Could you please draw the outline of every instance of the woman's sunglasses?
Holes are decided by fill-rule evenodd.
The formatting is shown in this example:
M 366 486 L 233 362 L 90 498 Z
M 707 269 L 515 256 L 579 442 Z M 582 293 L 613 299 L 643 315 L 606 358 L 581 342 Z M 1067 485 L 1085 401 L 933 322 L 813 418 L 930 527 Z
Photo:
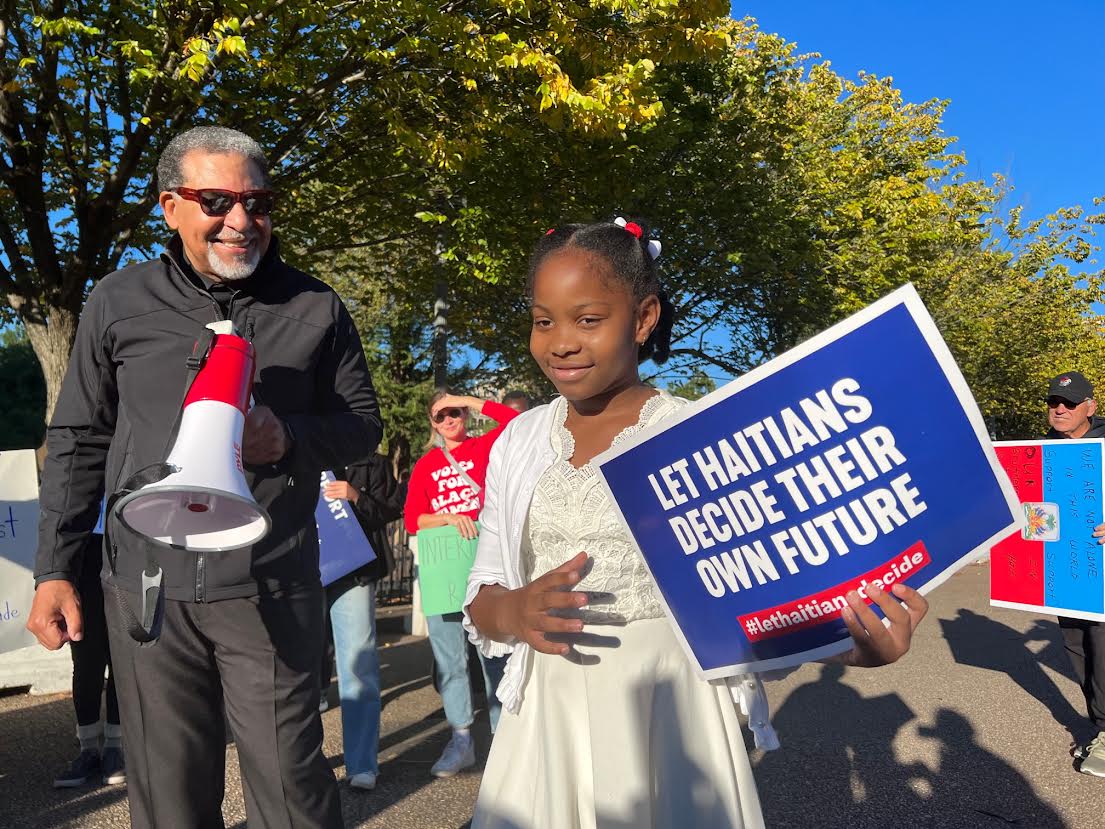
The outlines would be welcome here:
M 273 210 L 277 194 L 270 190 L 255 190 L 240 192 L 212 188 L 198 189 L 179 187 L 171 191 L 187 200 L 197 202 L 205 215 L 213 217 L 223 217 L 230 213 L 236 203 L 240 202 L 249 216 L 269 216 Z
M 447 418 L 462 418 L 466 410 L 454 407 L 449 407 L 441 410 L 434 414 L 432 419 L 434 423 L 439 424 L 443 422 Z

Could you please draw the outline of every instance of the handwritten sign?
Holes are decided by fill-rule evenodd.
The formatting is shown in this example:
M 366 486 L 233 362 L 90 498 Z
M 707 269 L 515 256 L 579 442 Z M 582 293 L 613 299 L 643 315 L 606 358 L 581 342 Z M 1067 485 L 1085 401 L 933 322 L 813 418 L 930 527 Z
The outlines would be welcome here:
M 1092 536 L 1093 528 L 1103 522 L 1103 442 L 1099 440 L 1058 440 L 1052 441 L 1000 442 L 993 444 L 996 455 L 1009 476 L 1023 510 L 1024 526 L 995 545 L 991 553 L 991 605 L 1105 622 L 1105 568 L 1102 561 L 1102 548 Z
M 453 526 L 420 530 L 417 534 L 419 584 L 423 611 L 426 616 L 460 612 L 462 608 L 469 574 L 475 559 L 479 539 L 465 540 Z
M 34 450 L 0 451 L 0 653 L 32 645 L 35 640 L 24 628 L 34 594 L 34 561 L 37 541 L 38 505 L 38 487 L 37 468 Z
M 320 574 L 323 585 L 327 585 L 376 559 L 376 553 L 364 533 L 348 500 L 327 498 L 322 491 L 326 483 L 337 480 L 331 471 L 322 471 L 320 482 L 320 494 L 315 514 L 318 530 L 320 553 Z
M 871 583 L 888 589 L 899 581 L 926 593 L 1008 533 L 1020 509 L 1008 480 L 995 459 L 980 414 L 959 371 L 915 291 L 909 285 L 841 323 L 596 458 L 608 492 L 648 566 L 670 618 L 691 659 L 705 678 L 790 666 L 844 651 L 852 642 L 840 614 L 850 590 L 867 600 Z

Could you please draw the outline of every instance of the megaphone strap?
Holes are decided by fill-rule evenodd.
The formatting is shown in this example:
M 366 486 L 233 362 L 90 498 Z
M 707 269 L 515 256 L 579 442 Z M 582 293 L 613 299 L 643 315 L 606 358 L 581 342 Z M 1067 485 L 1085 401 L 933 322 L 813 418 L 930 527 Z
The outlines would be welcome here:
M 201 368 L 209 355 L 211 345 L 214 339 L 215 334 L 210 328 L 204 327 L 194 345 L 192 354 L 187 358 L 186 363 L 189 370 L 196 372 Z
M 123 591 L 113 582 L 111 586 L 130 636 L 144 646 L 155 643 L 160 635 L 164 612 L 163 572 L 156 558 L 155 546 L 148 542 L 144 545 L 146 552 L 146 567 L 142 575 L 142 616 L 140 620 L 133 610 Z M 175 469 L 164 461 L 134 472 L 108 500 L 104 525 L 104 544 L 108 559 L 110 573 L 113 577 L 117 575 L 116 565 L 118 550 L 113 535 L 114 522 L 119 516 L 114 507 L 123 497 L 147 485 L 168 477 Z
M 205 327 L 201 330 L 193 347 L 192 353 L 185 359 L 187 374 L 180 402 L 177 408 L 177 414 L 168 436 L 163 455 L 168 455 L 176 439 L 180 428 L 183 412 L 184 404 L 195 380 L 210 354 L 212 344 L 216 335 L 211 329 Z
M 146 567 L 142 575 L 142 615 L 140 620 L 134 612 L 123 591 L 113 581 L 112 588 L 131 637 L 144 646 L 152 644 L 159 638 L 164 614 L 163 572 L 156 558 L 156 545 L 147 540 L 143 545 L 146 552 Z M 164 461 L 141 469 L 128 478 L 108 499 L 104 527 L 105 544 L 111 576 L 116 577 L 117 546 L 112 537 L 113 522 L 118 518 L 115 507 L 123 497 L 150 484 L 164 479 L 177 470 Z M 165 453 L 168 454 L 176 439 L 181 423 L 184 403 L 195 380 L 207 359 L 216 333 L 207 327 L 201 329 L 191 354 L 186 359 L 187 375 L 178 411 L 166 444 Z
M 114 583 L 110 585 L 114 594 L 129 635 L 143 647 L 152 645 L 159 639 L 164 617 L 164 592 L 162 588 L 162 573 L 160 568 L 152 579 L 143 573 L 142 584 L 143 582 L 142 596 L 143 612 L 141 621 L 135 614 L 122 589 Z

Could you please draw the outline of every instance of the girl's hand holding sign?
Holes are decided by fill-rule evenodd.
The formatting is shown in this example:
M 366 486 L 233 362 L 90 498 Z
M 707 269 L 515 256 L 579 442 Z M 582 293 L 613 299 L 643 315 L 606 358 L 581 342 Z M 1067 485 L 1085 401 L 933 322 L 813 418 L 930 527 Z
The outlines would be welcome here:
M 909 651 L 913 632 L 927 613 L 928 601 L 915 590 L 898 582 L 891 589 L 891 595 L 874 583 L 867 586 L 868 594 L 884 613 L 890 626 L 883 623 L 854 590 L 846 595 L 849 607 L 842 610 L 841 615 L 855 643 L 853 649 L 823 661 L 837 662 L 856 667 L 877 667 L 895 662 Z

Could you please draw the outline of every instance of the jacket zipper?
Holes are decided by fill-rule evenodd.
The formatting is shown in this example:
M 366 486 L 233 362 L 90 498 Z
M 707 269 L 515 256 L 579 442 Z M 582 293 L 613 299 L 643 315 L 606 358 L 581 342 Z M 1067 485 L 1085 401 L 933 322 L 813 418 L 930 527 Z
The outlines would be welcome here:
M 195 586 L 196 590 L 196 602 L 205 602 L 205 553 L 200 550 L 197 554 L 196 582 Z
M 245 339 L 252 343 L 255 335 L 255 321 L 252 314 L 247 314 L 245 325 Z M 294 476 L 289 471 L 287 474 L 287 487 L 291 488 L 295 486 L 295 480 Z M 279 471 L 279 463 L 270 465 L 274 471 Z M 262 401 L 257 401 L 259 405 L 263 405 Z M 232 296 L 231 308 L 233 301 Z

